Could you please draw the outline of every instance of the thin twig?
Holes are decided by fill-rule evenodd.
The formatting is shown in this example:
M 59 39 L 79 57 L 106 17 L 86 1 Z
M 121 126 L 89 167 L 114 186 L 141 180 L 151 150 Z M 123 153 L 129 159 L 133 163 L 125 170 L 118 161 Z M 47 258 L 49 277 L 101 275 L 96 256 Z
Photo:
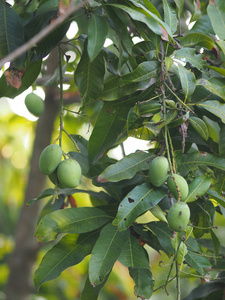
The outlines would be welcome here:
M 36 35 L 14 51 L 8 54 L 7 56 L 0 60 L 0 69 L 3 69 L 2 68 L 6 62 L 11 62 L 29 50 L 33 47 L 49 34 L 66 20 L 66 18 L 78 10 L 84 5 L 90 2 L 92 0 L 85 0 L 76 5 L 71 4 L 71 6 L 67 9 L 65 13 L 61 15 L 51 23 L 42 30 Z
M 61 148 L 62 146 L 62 138 L 63 122 L 63 111 L 64 107 L 63 98 L 63 80 L 62 63 L 62 59 L 60 46 L 58 45 L 59 64 L 60 86 L 59 84 L 60 90 L 60 131 L 59 144 Z

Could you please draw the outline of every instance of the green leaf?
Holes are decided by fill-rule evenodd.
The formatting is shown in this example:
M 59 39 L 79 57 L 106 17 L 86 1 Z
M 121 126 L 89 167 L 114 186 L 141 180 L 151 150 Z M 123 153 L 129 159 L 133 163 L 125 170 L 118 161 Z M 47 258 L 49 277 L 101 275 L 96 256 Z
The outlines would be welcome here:
M 182 270 L 185 256 L 186 255 L 188 251 L 187 250 L 187 246 L 183 243 L 185 242 L 181 242 L 179 246 L 179 248 L 177 252 L 177 262 L 179 271 L 181 271 Z
M 108 167 L 99 175 L 98 180 L 100 182 L 104 182 L 108 181 L 113 182 L 117 182 L 126 179 L 130 179 L 139 171 L 143 170 L 147 170 L 149 167 L 148 165 L 150 161 L 154 156 L 151 154 L 144 152 L 136 152 L 138 153 L 133 153 L 123 158 L 115 164 L 113 164 Z
M 185 122 L 186 122 L 189 116 L 189 112 L 187 112 L 187 113 L 177 118 L 168 124 L 169 129 L 170 128 L 174 128 L 179 126 Z
M 91 257 L 89 264 L 89 278 L 92 285 L 95 286 L 99 284 L 104 280 L 106 276 L 111 270 L 114 264 L 118 258 L 122 250 L 125 245 L 129 235 L 129 231 L 120 232 L 117 227 L 113 226 L 112 224 L 108 224 L 103 228 L 97 241 L 94 247 L 92 252 Z
M 37 78 L 41 70 L 42 61 L 40 60 L 33 63 L 27 62 L 26 65 L 26 69 L 23 77 L 22 78 L 22 83 L 19 89 L 18 90 L 11 86 L 12 85 L 7 85 L 5 76 L 4 73 L 0 79 L 0 97 L 8 97 L 12 99 L 19 95 L 31 86 Z
M 149 209 L 154 206 L 166 195 L 166 191 L 161 188 L 154 188 L 144 182 L 143 184 L 137 186 L 130 192 L 127 195 L 120 203 L 117 215 L 113 222 L 114 225 L 118 226 L 119 230 L 125 230 L 130 227 L 132 223 L 136 220 L 136 218 Z
M 84 174 L 86 177 L 89 169 L 88 158 L 88 151 L 87 149 L 88 145 L 88 141 L 85 139 L 80 135 L 71 135 L 71 137 L 75 142 L 79 150 L 79 152 L 74 152 L 72 151 L 68 153 L 69 156 L 78 161 L 81 167 L 83 176 Z
M 205 299 L 220 299 L 223 297 L 224 283 L 223 279 L 216 278 L 215 280 L 209 280 L 211 281 L 203 284 L 201 284 L 192 290 L 187 297 L 183 298 L 183 300 Z M 217 266 L 216 269 L 218 269 Z M 221 262 L 220 265 L 221 267 Z
M 155 222 L 151 222 L 146 224 L 144 227 L 154 233 L 158 240 L 165 253 L 169 256 L 170 256 L 170 254 L 174 253 L 174 249 L 171 243 L 172 232 L 171 231 L 168 227 L 167 223 L 166 223 L 162 221 L 157 221 Z
M 41 59 L 50 53 L 59 43 L 63 38 L 68 30 L 70 25 L 70 21 L 66 21 L 52 32 L 40 41 L 36 46 L 31 49 L 30 58 L 31 62 L 34 62 Z
M 178 63 L 176 67 L 175 66 L 171 67 L 172 69 L 177 75 L 180 78 L 182 89 L 185 95 L 185 99 L 186 98 L 193 94 L 194 91 L 196 86 L 196 79 L 194 73 L 193 73 L 185 68 L 182 64 Z
M 140 3 L 139 3 L 135 0 L 129 0 L 139 9 L 136 9 L 136 12 L 140 11 L 150 19 L 152 18 L 153 19 L 162 27 L 163 27 L 170 37 L 172 40 L 173 38 L 171 31 L 169 27 L 166 23 L 161 20 L 161 16 L 160 18 L 157 10 L 157 14 L 155 14 L 155 10 L 152 10 L 152 6 L 146 5 L 146 7 Z M 131 17 L 135 19 L 135 18 L 131 16 Z M 147 3 L 147 1 L 144 2 Z M 151 10 L 148 9 L 150 8 Z M 129 11 L 128 13 L 130 14 Z
M 124 84 L 120 85 L 120 77 L 117 76 L 113 76 L 108 79 L 107 79 L 105 83 L 103 92 L 101 96 L 101 98 L 105 101 L 111 101 L 116 100 L 120 98 L 125 96 L 130 95 L 139 89 L 141 89 L 145 87 L 147 83 L 147 81 L 145 82 L 141 82 L 129 83 L 131 84 L 123 83 Z
M 211 265 L 208 259 L 205 257 L 198 254 L 192 253 L 188 251 L 188 252 L 185 257 L 185 262 L 198 273 L 203 276 L 206 274 L 206 270 L 209 268 L 211 268 Z
M 157 127 L 156 125 L 156 129 L 158 129 L 162 128 L 167 125 L 171 123 L 176 117 L 178 113 L 178 111 L 176 110 L 169 110 L 166 115 L 166 119 L 161 122 L 158 123 L 160 123 Z
M 154 282 L 151 271 L 147 269 L 135 268 L 129 268 L 129 273 L 135 284 L 134 289 L 135 294 L 136 296 L 141 298 L 142 299 L 150 299 L 153 293 Z
M 137 90 L 137 89 L 144 88 L 151 78 L 156 76 L 157 72 L 159 68 L 159 64 L 157 62 L 153 61 L 149 61 L 139 64 L 138 66 L 135 70 L 131 72 L 120 77 L 116 76 L 111 77 L 105 82 L 104 89 L 102 96 L 101 96 L 103 100 L 105 100 L 109 101 L 118 99 L 123 96 L 125 96 L 131 94 Z
M 167 0 L 163 0 L 164 15 L 165 21 L 168 25 L 170 29 L 172 34 L 174 34 L 176 32 L 178 20 L 177 21 L 176 13 L 175 9 L 169 4 Z
M 193 127 L 199 134 L 203 139 L 207 141 L 209 137 L 209 131 L 207 126 L 203 120 L 199 118 L 195 117 L 190 117 L 189 119 L 190 123 Z
M 96 192 L 89 190 L 77 189 L 65 188 L 63 189 L 58 189 L 57 191 L 57 195 L 62 195 L 66 196 L 71 195 L 77 193 L 86 193 L 93 197 L 106 200 L 107 201 L 111 200 L 110 199 L 110 196 L 104 192 L 103 191 L 97 192 Z M 47 197 L 52 196 L 56 194 L 56 190 L 51 188 L 45 190 L 36 198 L 32 199 L 27 202 L 27 206 L 30 205 L 34 204 L 37 201 Z
M 210 231 L 210 232 L 213 243 L 214 249 L 215 259 L 216 261 L 216 257 L 219 255 L 221 244 L 219 240 L 219 239 L 215 233 L 211 228 Z
M 105 224 L 106 222 L 110 221 L 111 217 L 102 210 L 94 207 L 79 207 L 77 208 L 69 208 L 55 211 L 46 215 L 45 217 L 41 219 L 40 223 L 38 225 L 37 230 L 35 235 L 43 242 L 46 242 L 55 239 L 58 234 L 65 233 L 83 233 L 94 230 Z
M 51 188 L 49 188 L 45 190 L 36 198 L 30 200 L 25 204 L 28 206 L 33 204 L 37 201 L 47 197 L 52 196 L 55 194 L 55 190 Z
M 138 65 L 136 69 L 134 71 L 124 75 L 120 77 L 120 84 L 122 85 L 125 83 L 132 83 L 150 80 L 150 79 L 156 75 L 156 72 L 159 67 L 159 66 L 158 62 L 154 61 L 147 61 Z
M 196 200 L 207 192 L 211 184 L 211 178 L 207 176 L 198 176 L 190 183 L 189 188 L 189 192 L 188 196 L 185 201 L 186 202 L 192 202 Z
M 25 25 L 24 28 L 24 33 L 26 41 L 30 40 L 33 37 L 44 28 L 49 24 L 52 19 L 57 18 L 57 14 L 58 10 L 57 7 L 55 7 L 48 10 L 43 10 L 38 8 L 36 11 Z
M 87 277 L 84 288 L 81 295 L 80 300 L 98 300 L 98 296 L 101 290 L 105 284 L 108 278 L 108 276 L 106 276 L 103 282 L 100 284 L 94 287 L 90 282 L 89 277 Z
M 160 20 L 162 19 L 160 14 L 159 12 L 153 4 L 147 0 L 142 0 L 142 2 L 143 2 L 145 6 L 148 10 L 149 11 L 156 15 Z M 135 4 L 133 0 L 133 3 L 135 6 L 136 2 Z
M 83 52 L 74 75 L 75 83 L 77 86 L 80 94 L 83 98 L 84 103 L 87 103 L 89 99 L 90 100 L 95 100 L 99 98 L 103 90 L 104 86 L 103 79 L 104 79 L 105 69 L 105 63 L 104 59 L 103 54 L 102 52 L 99 53 L 96 58 L 92 61 L 90 61 L 86 47 L 86 43 L 85 43 Z
M 225 103 L 220 103 L 219 101 L 215 100 L 209 100 L 202 103 L 197 104 L 197 106 L 203 107 L 205 109 L 221 119 L 222 122 L 225 123 Z
M 142 102 L 138 102 L 136 105 L 137 109 L 139 114 L 144 117 L 145 116 L 153 115 L 157 113 L 161 110 L 162 105 L 158 102 L 160 101 L 149 99 L 151 100 L 149 100 Z
M 88 23 L 88 32 L 87 39 L 88 37 L 87 51 L 91 62 L 92 61 L 93 61 L 99 53 L 103 46 L 108 32 L 108 23 L 104 17 L 101 17 L 97 15 L 92 14 L 90 19 Z
M 214 190 L 221 196 L 225 195 L 224 194 L 225 188 L 225 172 L 221 171 L 223 172 L 220 171 L 218 175 L 217 173 L 217 181 L 213 186 L 213 190 Z
M 168 72 L 170 68 L 173 64 L 173 59 L 170 57 L 165 57 L 165 65 L 167 72 Z
M 192 22 L 196 22 L 199 18 L 201 15 L 201 10 L 199 8 L 197 3 L 196 2 L 196 1 L 193 2 L 194 8 L 194 12 L 192 14 L 191 18 L 190 23 Z
M 151 59 L 156 57 L 156 53 L 157 51 L 156 46 L 152 43 L 154 42 L 148 41 L 142 41 L 140 42 L 135 44 L 132 48 L 132 53 L 139 57 L 145 56 L 147 60 L 151 60 Z
M 190 31 L 187 32 L 191 33 L 201 33 L 206 35 L 207 36 L 211 34 L 213 35 L 214 33 L 208 14 L 201 14 L 201 15 L 197 21 L 196 21 L 194 25 Z
M 195 32 L 197 33 L 190 33 L 183 38 L 180 43 L 183 47 L 194 47 L 197 45 L 199 45 L 210 50 L 212 50 L 215 46 L 215 44 L 213 40 L 208 36 L 204 34 Z
M 123 10 L 134 20 L 139 21 L 147 25 L 149 29 L 153 31 L 156 34 L 161 35 L 161 33 L 162 33 L 160 28 L 159 23 L 163 24 L 166 28 L 170 31 L 167 24 L 166 24 L 162 21 L 154 14 L 149 11 L 142 5 L 140 5 L 142 9 L 144 8 L 145 10 L 137 10 L 136 8 L 133 8 L 126 6 L 118 4 L 110 4 L 111 6 L 116 7 Z M 151 15 L 155 17 L 153 17 L 151 19 Z M 170 36 L 172 37 L 172 35 L 170 32 Z M 137 3 L 136 3 L 137 5 L 139 4 Z
M 225 75 L 225 69 L 213 66 L 209 65 L 205 65 L 205 67 L 213 70 L 219 74 L 223 75 L 224 77 Z
M 197 68 L 198 70 L 202 71 L 204 68 L 204 62 L 202 58 L 204 56 L 201 54 L 195 54 L 195 49 L 186 47 L 179 50 L 175 53 L 175 58 L 183 61 L 184 62 L 188 62 L 193 66 Z
M 174 0 L 175 3 L 178 9 L 178 14 L 180 17 L 181 12 L 183 11 L 184 1 L 185 0 Z
M 221 206 L 225 208 L 225 198 L 220 195 L 214 190 L 210 189 L 207 191 L 207 195 L 208 195 L 210 199 L 213 199 L 217 201 Z
M 0 58 L 2 58 L 6 56 L 13 51 L 24 44 L 25 40 L 24 39 L 24 32 L 22 23 L 19 17 L 15 11 L 9 4 L 4 1 L 0 1 Z M 25 66 L 24 65 L 26 60 L 26 54 L 23 54 L 17 59 L 13 62 L 13 66 L 16 68 L 20 69 Z
M 118 259 L 124 266 L 128 267 L 149 269 L 149 262 L 147 257 L 146 252 L 137 239 L 137 238 L 132 235 L 130 235 Z
M 208 90 L 214 94 L 220 97 L 225 100 L 225 94 L 224 79 L 220 78 L 213 78 L 212 76 L 212 78 L 208 80 L 203 78 L 198 80 L 197 79 L 196 85 L 201 85 L 205 87 Z
M 67 234 L 55 245 L 46 253 L 34 275 L 34 281 L 36 286 L 40 286 L 45 282 L 57 278 L 64 270 L 73 265 L 75 265 L 82 261 L 86 256 L 90 254 L 99 235 L 99 232 L 92 232 L 88 233 L 79 235 L 75 234 Z
M 222 125 L 220 131 L 219 136 L 219 154 L 224 157 L 225 155 L 225 126 L 223 123 L 223 127 Z
M 200 166 L 208 166 L 217 168 L 223 170 L 225 170 L 225 158 L 221 158 L 215 155 L 208 153 L 204 152 L 200 152 L 196 151 L 196 152 L 190 154 L 186 154 L 182 155 L 182 159 L 181 164 L 179 168 L 180 172 L 189 172 L 190 170 L 194 170 L 198 168 Z
M 207 12 L 211 21 L 213 29 L 214 29 L 216 35 L 221 39 L 225 39 L 225 34 L 224 30 L 225 26 L 225 10 L 224 1 L 218 0 L 214 0 L 213 4 L 210 2 L 207 8 Z
M 162 209 L 161 209 L 159 205 L 155 205 L 154 207 L 150 208 L 150 212 L 159 220 L 166 222 L 167 222 L 167 220 L 165 214 Z
M 88 145 L 89 161 L 94 162 L 100 158 L 104 154 L 106 150 L 113 146 L 119 135 L 123 130 L 126 123 L 126 118 L 129 110 L 129 106 L 120 106 L 105 102 L 99 114 L 95 124 L 94 128 L 90 137 Z
M 216 42 L 220 47 L 224 54 L 225 54 L 225 41 L 221 40 L 220 40 Z

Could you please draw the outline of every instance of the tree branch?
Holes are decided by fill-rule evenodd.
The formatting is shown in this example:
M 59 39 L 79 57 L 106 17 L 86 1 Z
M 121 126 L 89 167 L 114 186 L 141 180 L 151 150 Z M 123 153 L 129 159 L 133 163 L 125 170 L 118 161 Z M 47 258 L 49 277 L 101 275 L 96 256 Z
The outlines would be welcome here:
M 0 60 L 0 69 L 2 69 L 2 68 L 6 62 L 10 62 L 14 60 L 29 50 L 37 44 L 45 37 L 49 34 L 66 20 L 67 16 L 68 17 L 79 9 L 84 5 L 90 2 L 92 0 L 85 0 L 76 5 L 71 4 L 71 5 L 66 11 L 63 15 L 61 15 L 51 23 L 42 30 L 36 35 L 24 44 L 16 49 L 16 50 L 10 53 L 4 58 Z

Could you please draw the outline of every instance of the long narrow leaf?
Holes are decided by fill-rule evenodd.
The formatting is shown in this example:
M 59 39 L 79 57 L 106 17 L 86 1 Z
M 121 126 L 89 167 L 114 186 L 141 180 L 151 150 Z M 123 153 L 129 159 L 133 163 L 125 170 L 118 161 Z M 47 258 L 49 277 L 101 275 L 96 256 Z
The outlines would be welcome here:
M 80 61 L 77 67 L 75 74 L 75 82 L 78 88 L 80 95 L 82 96 L 85 103 L 87 102 L 86 99 L 94 100 L 99 98 L 103 90 L 104 86 L 103 80 L 105 72 L 105 62 L 102 53 L 99 53 L 96 58 L 92 61 L 90 61 L 85 42 L 84 50 Z
M 215 100 L 209 100 L 199 104 L 197 105 L 204 108 L 216 116 L 220 118 L 223 123 L 225 123 L 225 103 L 220 103 L 219 101 Z
M 210 2 L 207 8 L 207 11 L 212 24 L 213 30 L 214 28 L 215 33 L 220 39 L 224 40 L 225 38 L 225 34 L 224 30 L 225 26 L 225 10 L 224 1 L 212 1 L 212 3 Z
M 84 288 L 81 295 L 80 300 L 98 300 L 98 296 L 101 290 L 105 284 L 107 280 L 110 273 L 105 277 L 105 278 L 103 282 L 96 286 L 93 286 L 90 282 L 89 277 L 87 277 Z
M 24 44 L 25 41 L 24 36 L 24 32 L 21 20 L 15 11 L 8 3 L 4 1 L 0 1 L 0 58 L 4 57 L 15 50 L 15 49 Z M 26 59 L 26 55 L 24 54 L 14 62 L 14 66 L 18 68 L 19 68 L 23 67 Z
M 139 171 L 148 169 L 150 160 L 154 157 L 154 155 L 144 152 L 136 152 L 138 153 L 133 153 L 125 157 L 119 161 L 115 164 L 111 165 L 107 168 L 99 175 L 98 180 L 100 182 L 104 181 L 117 182 L 126 179 L 130 179 Z
M 225 170 L 225 158 L 222 158 L 212 154 L 204 152 L 198 152 L 197 150 L 197 152 L 190 154 L 182 155 L 182 161 L 180 166 L 179 169 L 182 172 L 187 172 L 191 170 L 194 170 L 198 168 L 198 166 L 208 166 L 215 167 L 222 170 Z
M 141 298 L 142 299 L 150 299 L 153 293 L 154 282 L 151 271 L 149 269 L 133 268 L 129 268 L 129 272 L 135 284 L 134 289 L 135 294 L 136 296 Z
M 63 233 L 73 233 L 75 234 L 88 232 L 98 228 L 103 225 L 111 219 L 113 218 L 100 209 L 93 207 L 79 207 L 77 208 L 71 208 L 60 210 L 58 210 L 48 214 L 42 218 L 37 228 L 36 235 L 42 242 L 46 242 L 55 239 L 58 234 Z
M 99 114 L 95 124 L 95 126 L 90 137 L 88 146 L 89 160 L 91 163 L 97 161 L 104 153 L 107 150 L 113 145 L 122 131 L 126 123 L 126 117 L 129 110 L 129 106 L 125 107 L 125 106 L 121 107 L 115 106 L 111 103 L 105 103 L 102 109 Z
M 113 222 L 114 225 L 118 226 L 119 230 L 125 230 L 130 227 L 132 223 L 136 220 L 136 218 L 149 209 L 154 206 L 166 195 L 166 191 L 162 188 L 156 189 L 145 183 L 135 187 L 122 201 L 119 206 L 118 212 L 116 217 Z
M 114 264 L 118 258 L 122 250 L 126 243 L 126 241 L 129 235 L 129 231 L 120 232 L 117 227 L 113 226 L 112 224 L 108 224 L 103 228 L 99 237 L 93 249 L 91 257 L 89 264 L 89 278 L 92 285 L 95 286 L 103 282 L 108 273 L 110 272 Z
M 210 186 L 211 182 L 211 178 L 207 176 L 199 176 L 194 179 L 189 186 L 189 192 L 188 196 L 185 201 L 186 202 L 192 202 L 196 200 L 201 196 L 205 194 L 208 190 Z
M 92 232 L 84 234 L 79 235 L 73 234 L 68 234 L 64 236 L 61 240 L 48 251 L 43 258 L 38 268 L 35 273 L 34 278 L 35 285 L 39 286 L 45 282 L 56 278 L 66 269 L 71 266 L 77 264 L 83 260 L 86 256 L 90 254 L 95 243 L 98 237 L 99 233 L 97 230 L 96 232 Z
M 149 269 L 149 262 L 146 253 L 144 249 L 140 244 L 138 240 L 132 235 L 130 235 L 127 242 L 120 255 L 118 259 L 124 266 L 128 267 Z
M 98 55 L 104 44 L 108 31 L 108 23 L 104 17 L 102 17 L 92 14 L 88 24 L 88 42 L 87 49 L 90 60 L 91 61 L 93 61 L 97 55 Z

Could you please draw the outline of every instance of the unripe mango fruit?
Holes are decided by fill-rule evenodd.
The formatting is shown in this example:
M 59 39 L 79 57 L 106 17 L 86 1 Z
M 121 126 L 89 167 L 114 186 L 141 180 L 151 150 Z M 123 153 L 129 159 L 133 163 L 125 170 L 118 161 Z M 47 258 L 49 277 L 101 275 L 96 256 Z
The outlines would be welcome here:
M 149 167 L 149 180 L 152 185 L 156 187 L 160 187 L 166 180 L 168 176 L 169 166 L 169 164 L 167 158 L 163 156 L 158 156 L 151 161 L 150 160 Z
M 186 228 L 190 218 L 190 210 L 187 204 L 183 202 L 177 202 L 169 209 L 167 217 L 168 222 L 169 226 L 172 230 L 177 232 L 184 231 Z
M 62 161 L 61 161 L 57 169 L 57 176 L 59 180 L 60 183 L 64 186 L 68 188 L 74 188 L 78 186 L 80 182 L 82 171 L 81 173 L 81 168 L 79 164 L 76 160 L 72 159 L 67 159 Z
M 41 97 L 33 93 L 29 93 L 25 98 L 25 104 L 29 112 L 35 116 L 38 117 L 43 113 L 44 109 L 44 102 Z
M 170 176 L 167 181 L 167 184 L 170 191 L 175 198 L 178 199 L 179 196 L 178 191 L 176 185 L 177 185 L 180 191 L 180 200 L 183 201 L 187 198 L 189 192 L 189 188 L 187 182 L 182 176 L 177 174 L 173 174 L 173 176 Z
M 57 167 L 61 161 L 63 152 L 60 146 L 56 144 L 52 144 L 52 145 L 47 146 L 42 152 L 39 159 L 39 167 L 41 172 L 46 175 L 49 175 L 54 172 Z

